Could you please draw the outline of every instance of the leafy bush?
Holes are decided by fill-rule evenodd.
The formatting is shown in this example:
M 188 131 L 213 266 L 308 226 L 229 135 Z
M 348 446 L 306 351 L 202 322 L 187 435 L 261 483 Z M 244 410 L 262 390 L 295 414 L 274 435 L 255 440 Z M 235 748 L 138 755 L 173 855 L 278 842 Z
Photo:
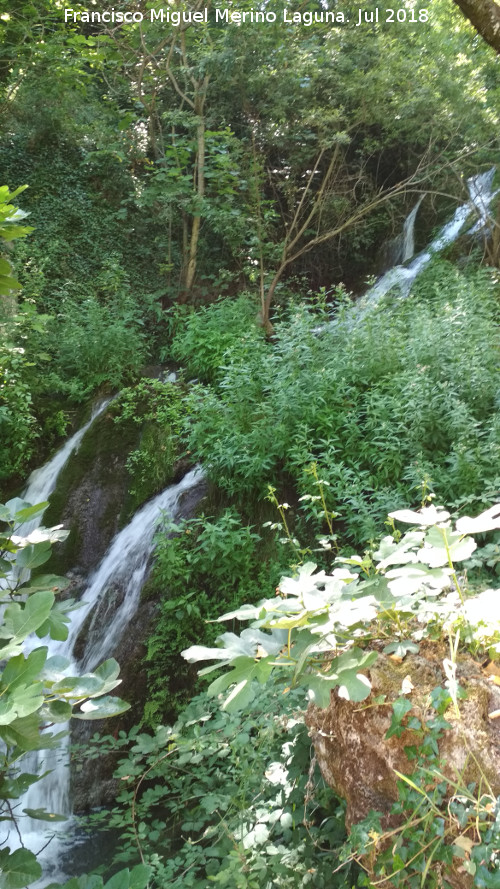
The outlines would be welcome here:
M 131 421 L 142 428 L 140 446 L 131 452 L 126 463 L 131 480 L 129 491 L 131 499 L 129 510 L 133 510 L 172 481 L 175 464 L 183 452 L 182 428 L 186 410 L 182 389 L 171 382 L 144 378 L 137 385 L 123 389 L 113 403 L 112 408 L 115 424 Z
M 467 601 L 458 578 L 455 563 L 468 561 L 478 546 L 471 534 L 480 534 L 500 528 L 500 503 L 475 518 L 463 517 L 453 527 L 449 512 L 439 507 L 427 506 L 418 511 L 397 510 L 388 516 L 394 533 L 383 537 L 375 552 L 336 558 L 331 572 L 317 571 L 317 565 L 309 562 L 301 565 L 294 575 L 282 578 L 275 596 L 241 607 L 218 618 L 218 622 L 251 621 L 250 626 L 239 635 L 227 632 L 218 637 L 216 648 L 197 644 L 181 653 L 189 662 L 216 661 L 201 671 L 204 676 L 224 667 L 232 668 L 212 681 L 208 695 L 217 696 L 229 691 L 222 707 L 230 713 L 248 705 L 255 696 L 257 683 L 266 684 L 272 676 L 286 677 L 289 687 L 304 686 L 309 700 L 321 707 L 328 707 L 331 691 L 338 688 L 340 696 L 352 701 L 362 701 L 371 693 L 370 679 L 359 672 L 374 663 L 378 652 L 361 643 L 390 635 L 383 629 L 397 627 L 398 640 L 383 648 L 388 654 L 398 649 L 417 650 L 415 643 L 428 634 L 428 626 L 437 623 L 451 633 L 451 627 L 463 623 L 467 637 L 498 644 L 500 635 L 496 613 L 491 616 L 488 611 L 498 591 L 489 591 Z M 395 520 L 417 527 L 402 535 L 395 527 Z
M 236 299 L 223 299 L 194 313 L 178 314 L 178 328 L 172 343 L 172 356 L 184 365 L 190 375 L 206 381 L 213 381 L 220 378 L 225 362 L 233 359 L 234 355 L 250 356 L 262 341 L 262 334 L 256 326 L 255 321 L 257 306 L 249 294 L 243 294 Z
M 340 514 L 341 526 L 356 543 L 371 539 L 389 508 L 413 502 L 412 488 L 425 484 L 452 504 L 467 496 L 481 506 L 486 488 L 492 493 L 499 486 L 500 426 L 498 407 L 500 372 L 497 359 L 498 339 L 498 284 L 496 274 L 483 270 L 462 274 L 446 263 L 438 262 L 420 278 L 414 294 L 404 301 L 390 299 L 364 314 L 345 306 L 331 324 L 318 327 L 316 315 L 302 308 L 292 319 L 277 326 L 275 342 L 256 341 L 243 353 L 238 342 L 226 354 L 217 387 L 197 387 L 191 397 L 190 446 L 213 479 L 230 494 L 263 496 L 269 482 L 279 488 L 288 475 L 303 493 L 317 493 L 303 470 L 314 462 L 328 486 L 328 508 Z
M 149 638 L 146 660 L 148 679 L 148 700 L 145 706 L 145 720 L 150 725 L 156 718 L 175 715 L 191 696 L 195 678 L 193 669 L 179 663 L 179 652 L 202 636 L 215 639 L 217 633 L 215 625 L 205 623 L 216 618 L 221 607 L 236 607 L 249 595 L 258 595 L 262 588 L 277 583 L 286 563 L 286 554 L 263 542 L 253 528 L 247 525 L 234 508 L 226 508 L 216 518 L 200 517 L 175 524 L 167 520 L 157 536 L 154 569 L 145 591 L 161 597 L 154 629 Z
M 153 868 L 152 885 L 183 889 L 204 889 L 213 883 L 229 889 L 287 889 L 291 886 L 321 889 L 351 889 L 350 868 L 332 878 L 333 851 L 340 846 L 344 835 L 343 812 L 332 792 L 324 784 L 311 757 L 309 740 L 301 715 L 295 712 L 296 699 L 293 694 L 285 698 L 263 690 L 251 711 L 243 718 L 219 712 L 203 694 L 193 700 L 173 727 L 157 727 L 153 736 L 134 728 L 128 735 L 105 739 L 104 750 L 128 747 L 128 753 L 115 772 L 121 786 L 115 809 L 92 820 L 121 830 L 116 862 L 132 863 L 139 858 Z M 96 741 L 96 755 L 103 750 L 102 742 Z
M 130 298 L 118 296 L 103 304 L 91 295 L 81 303 L 69 298 L 63 301 L 57 315 L 50 326 L 46 348 L 54 354 L 51 372 L 48 377 L 48 385 L 78 401 L 88 398 L 100 385 L 107 384 L 114 388 L 118 388 L 138 374 L 147 356 L 147 346 L 137 305 Z

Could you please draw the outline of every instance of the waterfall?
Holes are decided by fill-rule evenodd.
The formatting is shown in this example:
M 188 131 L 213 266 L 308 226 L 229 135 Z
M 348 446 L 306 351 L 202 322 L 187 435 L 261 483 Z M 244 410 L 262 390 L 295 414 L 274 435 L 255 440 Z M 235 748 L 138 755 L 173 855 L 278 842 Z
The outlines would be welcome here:
M 116 535 L 81 599 L 82 607 L 73 613 L 67 641 L 62 642 L 34 639 L 32 645 L 48 645 L 48 657 L 60 657 L 67 660 L 60 676 L 88 671 L 107 658 L 122 636 L 138 607 L 141 589 L 146 578 L 154 546 L 153 539 L 157 522 L 164 511 L 176 519 L 184 495 L 199 486 L 204 476 L 199 467 L 189 471 L 180 482 L 169 487 L 142 507 L 123 530 Z M 19 811 L 28 808 L 69 815 L 62 824 L 50 824 L 23 816 L 20 827 L 24 845 L 39 855 L 44 871 L 44 878 L 40 885 L 45 885 L 47 879 L 64 879 L 65 875 L 58 868 L 63 849 L 72 843 L 73 823 L 71 813 L 69 761 L 70 753 L 69 726 L 60 725 L 59 730 L 68 732 L 56 749 L 37 751 L 29 755 L 24 767 L 27 772 L 39 774 L 47 772 L 43 779 L 30 787 L 18 806 Z M 58 476 L 72 454 L 80 445 L 86 432 L 97 417 L 105 411 L 111 398 L 94 407 L 90 420 L 68 440 L 47 464 L 32 473 L 21 497 L 29 503 L 45 502 L 56 487 Z M 88 631 L 89 644 L 84 654 L 82 664 L 75 665 L 74 647 L 86 618 L 90 620 Z M 28 536 L 41 524 L 39 516 L 16 529 L 19 536 Z M 3 835 L 13 850 L 19 843 L 18 836 L 5 825 Z M 114 596 L 106 596 L 110 588 L 119 590 L 118 607 Z
M 49 657 L 58 656 L 70 662 L 64 670 L 64 675 L 91 671 L 102 661 L 108 658 L 128 627 L 139 605 L 140 593 L 147 575 L 154 547 L 154 534 L 159 517 L 165 512 L 175 519 L 179 512 L 183 496 L 200 485 L 204 477 L 201 468 L 195 467 L 178 483 L 170 486 L 142 507 L 127 526 L 115 536 L 99 567 L 91 578 L 81 599 L 82 607 L 73 613 L 68 637 L 65 642 L 48 641 Z M 71 815 L 69 755 L 69 734 L 57 750 L 37 752 L 37 763 L 30 769 L 37 773 L 50 769 L 49 774 L 30 788 L 23 801 L 24 807 Z M 66 846 L 71 841 L 68 835 L 68 821 L 62 826 L 65 836 L 51 825 L 50 833 L 55 839 L 47 850 L 44 862 L 44 872 L 51 871 L 51 879 L 55 878 L 54 867 L 66 839 Z M 22 828 L 24 843 L 34 851 L 43 845 L 43 822 L 30 821 L 28 836 Z M 88 641 L 81 663 L 75 665 L 75 645 L 84 624 L 89 617 L 90 622 L 86 633 Z M 120 590 L 118 607 L 115 597 L 108 595 L 111 588 Z
M 47 500 L 56 487 L 58 477 L 73 452 L 77 451 L 85 434 L 97 417 L 104 412 L 112 399 L 108 398 L 93 407 L 90 420 L 69 439 L 44 466 L 33 471 L 28 480 L 27 485 L 22 495 L 22 499 L 32 504 L 38 504 Z M 17 531 L 20 536 L 27 536 L 40 525 L 42 518 L 38 515 L 36 518 L 23 524 Z
M 62 739 L 57 749 L 36 752 L 27 756 L 25 763 L 25 771 L 39 774 L 48 769 L 55 770 L 44 778 L 45 792 L 43 800 L 38 799 L 33 786 L 20 801 L 19 809 L 28 808 L 46 808 L 49 812 L 64 813 L 69 811 L 69 788 L 67 783 L 58 781 L 54 774 L 60 765 L 67 762 L 69 755 L 69 736 Z M 68 439 L 65 443 L 47 463 L 32 473 L 22 494 L 22 499 L 31 504 L 45 502 L 54 490 L 60 473 L 73 453 L 78 450 L 85 434 L 97 417 L 104 412 L 112 399 L 108 398 L 94 405 L 89 421 Z M 45 844 L 43 822 L 23 816 L 21 829 L 24 845 L 36 852 Z M 40 526 L 43 517 L 39 515 L 15 529 L 18 536 L 27 537 Z M 6 822 L 2 831 L 2 839 L 6 835 L 12 849 L 20 845 L 16 833 L 9 829 Z M 54 654 L 57 644 L 51 640 L 45 641 L 49 649 L 48 657 Z M 28 581 L 30 572 L 25 571 L 21 580 Z M 33 647 L 42 644 L 39 639 L 33 639 Z
M 473 212 L 478 216 L 478 220 L 471 230 L 471 234 L 487 223 L 489 207 L 496 193 L 491 190 L 495 171 L 494 167 L 485 173 L 470 178 L 467 183 L 470 201 L 458 207 L 452 219 L 444 225 L 426 250 L 422 252 L 406 267 L 398 265 L 392 268 L 379 279 L 357 303 L 358 310 L 362 312 L 378 303 L 381 298 L 393 288 L 398 288 L 400 297 L 407 297 L 415 279 L 436 254 L 440 253 L 447 246 L 456 240 Z M 408 224 L 408 237 L 412 236 L 412 223 Z M 419 204 L 411 212 L 416 214 Z M 412 245 L 409 240 L 408 248 Z
M 110 650 L 116 646 L 138 608 L 141 589 L 145 581 L 154 546 L 153 537 L 158 520 L 165 511 L 175 520 L 181 500 L 185 493 L 197 487 L 204 478 L 201 468 L 195 467 L 178 483 L 169 487 L 142 507 L 123 530 L 116 535 L 99 567 L 90 580 L 89 584 L 80 601 L 84 604 L 73 616 L 68 639 L 59 653 L 67 657 L 73 657 L 74 646 L 87 615 L 94 610 L 88 629 L 88 641 L 82 661 L 84 671 L 91 670 L 108 657 Z M 107 594 L 111 586 L 120 590 L 121 602 L 117 608 L 107 600 Z
M 415 251 L 414 230 L 416 217 L 420 206 L 425 196 L 426 195 L 421 195 L 416 204 L 407 217 L 404 224 L 402 236 L 402 246 L 400 263 L 405 263 L 413 257 Z
M 420 206 L 425 196 L 421 195 L 415 205 L 406 218 L 403 226 L 403 230 L 395 237 L 386 242 L 383 246 L 382 250 L 384 261 L 384 267 L 390 269 L 397 265 L 407 262 L 413 257 L 415 251 L 414 230 L 416 217 Z

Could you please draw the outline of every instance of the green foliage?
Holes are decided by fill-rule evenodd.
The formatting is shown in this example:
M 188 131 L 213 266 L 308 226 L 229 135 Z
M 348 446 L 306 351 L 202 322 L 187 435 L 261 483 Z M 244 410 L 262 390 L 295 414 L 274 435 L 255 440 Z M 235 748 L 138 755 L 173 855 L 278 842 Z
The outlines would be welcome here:
M 0 237 L 4 246 L 14 240 L 25 237 L 32 229 L 30 227 L 18 224 L 28 215 L 11 203 L 27 186 L 21 187 L 10 193 L 8 186 L 0 186 Z M 1 251 L 0 256 L 0 298 L 4 298 L 14 290 L 20 289 L 20 284 L 12 275 L 12 266 Z
M 49 656 L 48 645 L 33 647 L 26 640 L 33 634 L 59 641 L 67 639 L 70 613 L 78 606 L 72 599 L 56 602 L 56 597 L 67 585 L 67 580 L 50 575 L 39 575 L 30 579 L 31 571 L 44 565 L 51 556 L 51 543 L 64 539 L 66 532 L 56 529 L 38 529 L 25 537 L 24 524 L 42 515 L 48 504 L 33 505 L 16 498 L 0 506 L 0 521 L 3 526 L 0 536 L 0 575 L 2 618 L 0 626 L 0 657 L 2 664 L 0 679 L 0 736 L 2 743 L 0 758 L 0 820 L 11 823 L 18 833 L 22 834 L 22 817 L 17 810 L 19 798 L 44 775 L 27 773 L 22 757 L 25 752 L 57 747 L 62 735 L 52 731 L 53 727 L 65 723 L 72 717 L 82 720 L 107 718 L 124 712 L 129 706 L 110 694 L 120 682 L 118 664 L 111 659 L 98 666 L 93 673 L 80 676 L 71 675 L 70 661 L 60 656 Z M 35 854 L 23 847 L 14 851 L 5 845 L 0 852 L 1 889 L 18 889 L 40 878 L 41 868 Z M 24 809 L 22 814 L 44 821 L 58 820 L 58 814 L 41 809 Z
M 216 518 L 200 517 L 175 524 L 167 520 L 157 535 L 154 568 L 146 589 L 149 595 L 156 593 L 160 599 L 155 627 L 149 638 L 146 660 L 148 679 L 148 700 L 145 705 L 145 721 L 151 725 L 158 717 L 177 713 L 191 695 L 195 679 L 192 669 L 179 663 L 179 654 L 182 649 L 203 637 L 215 642 L 218 631 L 215 623 L 205 623 L 216 620 L 221 608 L 236 608 L 250 595 L 259 595 L 263 587 L 276 584 L 286 564 L 285 555 L 262 540 L 252 527 L 245 524 L 242 518 L 234 508 L 226 508 Z
M 131 421 L 141 427 L 141 436 L 140 445 L 129 454 L 126 465 L 131 479 L 129 491 L 132 502 L 128 507 L 132 511 L 150 497 L 161 490 L 172 481 L 176 462 L 182 456 L 183 444 L 182 433 L 186 410 L 183 390 L 176 384 L 153 379 L 143 379 L 135 386 L 123 389 L 113 403 L 112 409 L 114 420 L 119 426 L 126 422 Z
M 141 320 L 137 314 L 137 305 L 129 298 L 120 295 L 110 298 L 104 305 L 91 296 L 80 303 L 68 297 L 61 301 L 58 313 L 49 326 L 45 340 L 46 349 L 53 355 L 51 367 L 46 383 L 46 389 L 63 393 L 73 400 L 82 401 L 104 384 L 117 388 L 137 376 L 147 357 L 147 346 Z
M 447 263 L 437 262 L 419 280 L 412 296 L 404 301 L 389 299 L 363 315 L 348 305 L 340 309 L 332 324 L 318 326 L 317 315 L 302 309 L 276 327 L 274 342 L 252 341 L 251 349 L 242 350 L 240 337 L 225 353 L 216 387 L 196 388 L 191 399 L 190 446 L 213 480 L 231 494 L 262 496 L 269 482 L 279 490 L 285 473 L 304 494 L 318 495 L 316 480 L 303 469 L 314 463 L 324 484 L 327 508 L 336 513 L 335 532 L 342 530 L 357 545 L 371 539 L 389 509 L 412 501 L 411 489 L 421 485 L 423 478 L 440 499 L 482 506 L 496 496 L 498 455 L 498 282 L 496 274 L 483 270 L 460 273 Z M 194 337 L 189 351 L 196 356 Z M 207 309 L 202 318 L 208 318 L 213 309 Z
M 13 276 L 12 267 L 2 248 L 10 245 L 11 241 L 25 237 L 33 228 L 20 224 L 28 214 L 10 203 L 26 189 L 26 185 L 11 193 L 7 186 L 1 186 L 0 191 L 0 298 L 3 310 L 0 328 L 0 482 L 23 469 L 28 464 L 37 433 L 35 417 L 33 411 L 28 369 L 31 365 L 23 345 L 28 332 L 38 325 L 26 314 L 16 314 L 17 305 L 11 294 L 22 286 Z M 38 324 L 43 327 L 43 318 Z
M 349 870 L 332 878 L 332 856 L 344 838 L 342 811 L 332 792 L 322 783 L 310 753 L 310 744 L 301 714 L 295 713 L 296 697 L 292 694 L 285 698 L 262 689 L 254 706 L 244 718 L 220 712 L 203 694 L 193 700 L 173 727 L 158 726 L 153 736 L 135 728 L 127 735 L 96 742 L 96 750 L 129 748 L 115 772 L 121 787 L 114 810 L 91 820 L 121 830 L 116 862 L 134 862 L 139 857 L 153 869 L 152 886 L 205 889 L 211 884 L 242 889 L 305 887 L 348 889 L 352 886 Z
M 242 362 L 247 358 L 251 359 L 254 350 L 258 350 L 263 341 L 262 334 L 255 325 L 257 306 L 248 294 L 243 294 L 234 300 L 221 300 L 196 312 L 184 315 L 179 313 L 177 320 L 177 326 L 172 345 L 172 356 L 183 364 L 189 374 L 205 381 L 219 380 L 224 371 L 225 364 L 237 359 Z
M 449 512 L 433 506 L 423 507 L 420 511 L 400 510 L 390 514 L 390 519 L 419 526 L 402 536 L 398 532 L 384 537 L 370 559 L 356 555 L 335 558 L 332 573 L 316 572 L 316 564 L 308 562 L 300 566 L 294 576 L 282 578 L 275 596 L 252 605 L 247 604 L 218 618 L 218 623 L 232 620 L 251 621 L 250 627 L 238 634 L 226 632 L 218 638 L 218 648 L 196 644 L 181 653 L 190 663 L 211 660 L 216 663 L 203 669 L 199 675 L 208 675 L 222 667 L 231 668 L 211 682 L 207 693 L 215 697 L 229 691 L 221 707 L 229 712 L 247 707 L 256 694 L 257 684 L 266 684 L 271 678 L 306 689 L 308 699 L 323 708 L 329 705 L 332 689 L 347 700 L 362 701 L 371 693 L 370 679 L 361 672 L 377 659 L 377 650 L 370 650 L 369 640 L 394 634 L 394 625 L 401 636 L 418 641 L 427 633 L 426 626 L 436 623 L 450 627 L 457 621 L 464 623 L 470 637 L 498 637 L 498 626 L 488 612 L 498 592 L 491 597 L 482 595 L 465 600 L 453 563 L 468 560 L 478 545 L 470 535 L 500 528 L 498 504 L 474 519 L 461 518 L 453 529 Z M 450 676 L 450 690 L 455 680 Z
M 105 882 L 98 874 L 84 875 L 71 879 L 63 884 L 60 889 L 146 889 L 151 873 L 151 869 L 143 864 L 134 866 L 131 871 L 127 868 L 122 869 Z

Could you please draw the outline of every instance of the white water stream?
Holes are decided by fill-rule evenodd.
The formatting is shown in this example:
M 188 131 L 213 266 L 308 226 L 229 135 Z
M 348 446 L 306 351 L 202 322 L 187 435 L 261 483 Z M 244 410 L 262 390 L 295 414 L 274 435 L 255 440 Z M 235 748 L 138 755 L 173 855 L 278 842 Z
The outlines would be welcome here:
M 139 604 L 140 593 L 150 564 L 155 529 L 161 514 L 165 512 L 175 519 L 184 494 L 199 485 L 203 478 L 202 470 L 196 466 L 180 482 L 169 487 L 143 506 L 124 529 L 116 535 L 81 599 L 82 606 L 73 613 L 68 638 L 65 642 L 43 641 L 49 648 L 48 657 L 61 656 L 70 662 L 60 676 L 90 671 L 109 656 L 130 624 Z M 24 844 L 38 854 L 51 836 L 50 844 L 39 857 L 44 870 L 43 886 L 50 875 L 51 880 L 65 878 L 57 866 L 72 831 L 69 758 L 70 739 L 68 733 L 55 750 L 38 751 L 31 755 L 25 766 L 26 771 L 38 774 L 48 771 L 46 776 L 30 788 L 18 808 L 45 809 L 49 812 L 68 815 L 66 822 L 50 824 L 23 816 L 20 825 Z M 95 409 L 89 422 L 70 438 L 49 462 L 31 475 L 22 498 L 28 502 L 35 503 L 46 501 L 55 488 L 58 476 L 70 456 L 79 446 L 90 425 L 108 406 L 107 400 Z M 94 613 L 87 632 L 89 641 L 82 664 L 75 665 L 74 648 L 83 624 L 93 609 Z M 17 530 L 20 535 L 27 536 L 40 524 L 42 518 L 38 517 Z M 8 840 L 11 849 L 18 845 L 18 837 L 11 830 Z M 118 587 L 121 599 L 117 607 L 114 593 Z M 68 725 L 60 725 L 59 731 L 67 731 Z M 109 596 L 110 607 L 106 607 L 108 594 L 112 590 L 113 594 Z
M 381 277 L 356 304 L 357 309 L 362 313 L 377 304 L 382 297 L 394 288 L 398 289 L 400 298 L 404 298 L 409 294 L 412 285 L 418 275 L 428 264 L 433 256 L 443 251 L 445 247 L 454 242 L 461 233 L 473 213 L 477 216 L 477 221 L 471 230 L 471 234 L 487 224 L 490 204 L 497 193 L 491 190 L 495 171 L 494 167 L 487 172 L 470 178 L 467 183 L 470 200 L 459 207 L 450 221 L 444 225 L 426 250 L 422 252 L 407 266 L 398 265 L 392 268 Z M 411 250 L 410 256 L 413 256 L 413 228 L 416 214 L 420 205 L 419 201 L 409 215 L 405 224 L 405 251 Z
M 104 412 L 112 399 L 108 398 L 94 406 L 90 420 L 69 439 L 44 466 L 33 471 L 28 480 L 27 485 L 21 497 L 28 503 L 35 504 L 47 501 L 56 487 L 58 476 L 73 452 L 77 451 L 85 434 L 97 417 Z M 18 536 L 27 536 L 41 524 L 42 518 L 39 516 L 24 524 L 17 530 Z
M 62 675 L 75 675 L 90 671 L 108 658 L 131 623 L 139 605 L 140 593 L 147 575 L 154 546 L 154 534 L 160 516 L 165 512 L 175 519 L 184 494 L 199 485 L 203 478 L 203 471 L 196 466 L 178 483 L 169 487 L 143 506 L 124 529 L 117 534 L 80 600 L 83 606 L 73 613 L 68 638 L 65 642 L 49 642 L 49 657 L 56 655 L 65 658 L 71 662 Z M 50 773 L 30 788 L 23 801 L 23 808 L 44 808 L 51 812 L 68 815 L 69 819 L 54 829 L 55 825 L 50 825 L 50 834 L 54 836 L 43 862 L 45 876 L 62 878 L 57 866 L 72 828 L 71 815 L 69 754 L 70 740 L 68 735 L 57 751 L 42 751 L 37 754 L 37 762 L 30 767 L 37 773 L 50 769 Z M 30 820 L 27 833 L 23 826 L 22 830 L 24 843 L 34 851 L 42 846 L 46 831 L 45 822 Z M 84 623 L 92 611 L 93 615 L 86 634 L 89 640 L 82 663 L 75 663 L 74 647 Z M 121 592 L 121 601 L 117 608 L 114 592 L 118 588 Z

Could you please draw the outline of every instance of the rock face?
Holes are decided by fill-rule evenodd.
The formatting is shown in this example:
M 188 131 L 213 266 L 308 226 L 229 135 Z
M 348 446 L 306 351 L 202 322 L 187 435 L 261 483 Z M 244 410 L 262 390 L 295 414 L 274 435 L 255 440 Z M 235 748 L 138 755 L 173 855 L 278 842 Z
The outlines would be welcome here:
M 140 430 L 132 423 L 116 426 L 111 413 L 107 411 L 96 419 L 86 434 L 77 453 L 72 455 L 60 474 L 56 489 L 50 499 L 50 504 L 43 521 L 48 525 L 60 523 L 70 531 L 67 541 L 55 548 L 50 568 L 61 575 L 71 570 L 84 577 L 99 563 L 120 526 L 120 518 L 127 500 L 127 491 L 129 480 L 126 463 L 130 451 L 139 444 Z
M 429 705 L 429 694 L 435 687 L 443 687 L 446 680 L 442 661 L 450 653 L 444 644 L 422 643 L 419 654 L 406 657 L 399 665 L 382 653 L 371 669 L 372 694 L 366 701 L 359 703 L 349 702 L 332 693 L 330 706 L 323 710 L 311 705 L 306 718 L 321 771 L 326 781 L 347 803 L 346 821 L 348 828 L 360 821 L 371 811 L 383 812 L 387 826 L 397 823 L 389 813 L 397 797 L 397 779 L 394 770 L 410 775 L 414 768 L 405 755 L 404 748 L 415 744 L 415 733 L 406 730 L 401 737 L 385 737 L 391 721 L 392 704 L 401 694 L 402 681 L 408 676 L 415 688 L 407 697 L 414 706 L 409 715 L 414 715 L 424 722 L 433 712 Z M 451 707 L 444 716 L 451 725 L 440 742 L 440 757 L 443 774 L 453 779 L 459 771 L 465 785 L 470 782 L 481 783 L 481 774 L 486 777 L 494 794 L 500 793 L 500 720 L 490 719 L 488 714 L 500 708 L 500 689 L 490 682 L 470 656 L 459 656 L 457 674 L 461 687 L 467 691 L 467 697 L 460 705 L 461 719 L 457 719 Z M 471 886 L 470 877 L 459 871 L 446 878 L 455 889 Z M 383 703 L 373 702 L 384 695 Z

